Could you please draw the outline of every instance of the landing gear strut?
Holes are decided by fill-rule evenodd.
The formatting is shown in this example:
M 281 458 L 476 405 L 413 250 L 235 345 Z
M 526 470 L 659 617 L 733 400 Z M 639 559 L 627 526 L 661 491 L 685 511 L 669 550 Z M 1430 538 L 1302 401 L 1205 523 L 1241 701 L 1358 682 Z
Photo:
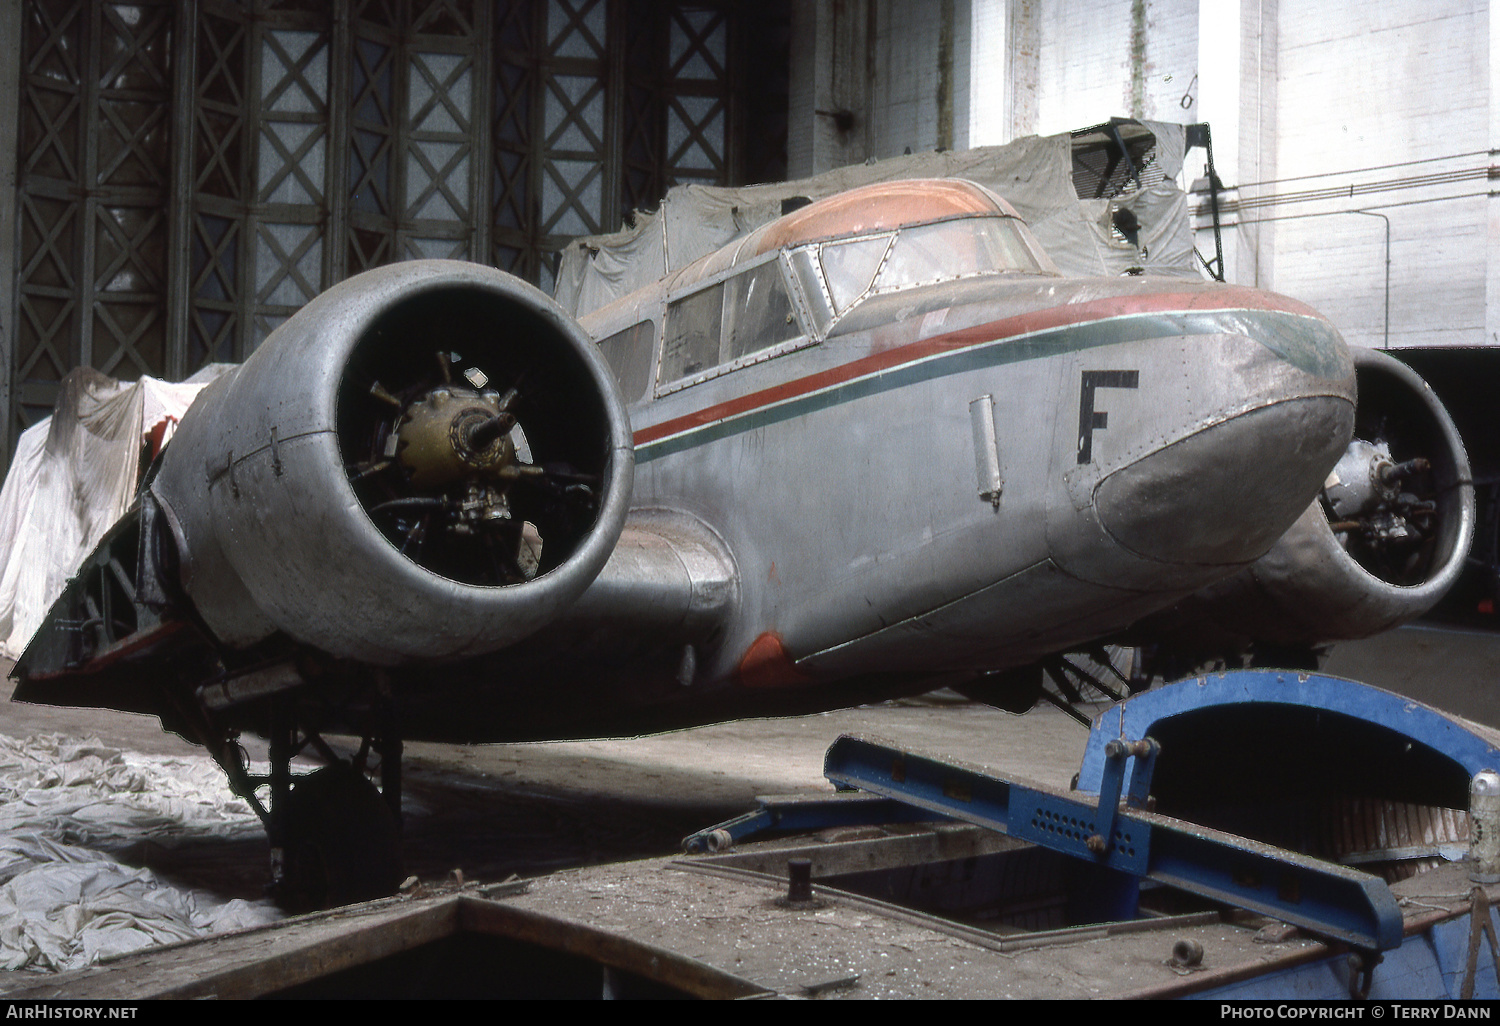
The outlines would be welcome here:
M 266 774 L 251 773 L 248 756 L 235 738 L 220 731 L 209 749 L 228 774 L 232 791 L 248 802 L 264 823 L 270 843 L 270 895 L 285 909 L 296 912 L 339 906 L 391 895 L 405 878 L 401 854 L 401 772 L 402 744 L 387 702 L 377 701 L 378 714 L 359 718 L 373 723 L 353 757 L 345 757 L 333 749 L 312 724 L 313 717 L 295 693 L 283 693 L 266 700 L 262 731 L 268 738 L 270 768 Z M 312 773 L 293 776 L 292 760 L 310 749 L 327 764 Z
M 1086 651 L 1054 655 L 1033 664 L 984 675 L 953 688 L 966 697 L 1019 715 L 1029 711 L 1039 700 L 1054 705 L 1087 727 L 1092 717 L 1078 707 L 1091 705 L 1098 700 L 1088 696 L 1091 691 L 1111 702 L 1121 701 L 1149 685 L 1149 679 L 1139 674 L 1133 653 L 1126 654 L 1133 660 L 1123 670 L 1117 666 L 1123 651 L 1096 646 Z M 1055 691 L 1045 687 L 1049 680 Z
M 380 741 L 366 736 L 353 759 L 342 759 L 314 729 L 301 724 L 294 703 L 284 700 L 272 705 L 269 785 L 272 803 L 264 819 L 271 844 L 272 894 L 287 909 L 298 910 L 338 906 L 390 895 L 398 888 L 404 876 L 400 848 L 400 780 L 401 740 L 390 732 Z M 310 745 L 329 763 L 310 775 L 292 777 L 290 761 Z M 383 793 L 367 776 L 370 754 L 378 755 Z

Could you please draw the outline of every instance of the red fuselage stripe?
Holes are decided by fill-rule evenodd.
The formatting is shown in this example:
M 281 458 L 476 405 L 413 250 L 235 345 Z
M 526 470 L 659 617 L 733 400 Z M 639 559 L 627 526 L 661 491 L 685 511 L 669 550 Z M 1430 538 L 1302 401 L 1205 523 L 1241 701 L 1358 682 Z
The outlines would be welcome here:
M 1314 310 L 1292 300 L 1251 289 L 1233 287 L 1209 292 L 1159 293 L 1116 297 L 1047 308 L 927 338 L 866 356 L 833 368 L 754 392 L 634 432 L 634 445 L 640 445 L 874 373 L 921 360 L 935 354 L 1065 326 L 1085 324 L 1135 314 L 1175 311 L 1192 312 L 1226 309 L 1253 309 L 1290 312 L 1321 318 Z

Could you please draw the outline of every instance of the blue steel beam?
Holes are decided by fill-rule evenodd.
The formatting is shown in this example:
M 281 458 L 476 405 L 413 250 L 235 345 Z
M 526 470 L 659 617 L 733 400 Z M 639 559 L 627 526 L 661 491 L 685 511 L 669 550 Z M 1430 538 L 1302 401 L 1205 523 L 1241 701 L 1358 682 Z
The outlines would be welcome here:
M 1086 862 L 1155 881 L 1296 925 L 1316 935 L 1343 941 L 1361 949 L 1385 951 L 1401 945 L 1403 915 L 1386 885 L 1374 876 L 1217 830 L 1126 807 L 1118 809 L 1112 817 L 1102 816 L 1094 803 L 868 739 L 845 735 L 832 744 L 825 758 L 825 776 L 836 785 L 856 788 L 1041 845 Z M 1109 822 L 1107 838 L 1097 827 Z

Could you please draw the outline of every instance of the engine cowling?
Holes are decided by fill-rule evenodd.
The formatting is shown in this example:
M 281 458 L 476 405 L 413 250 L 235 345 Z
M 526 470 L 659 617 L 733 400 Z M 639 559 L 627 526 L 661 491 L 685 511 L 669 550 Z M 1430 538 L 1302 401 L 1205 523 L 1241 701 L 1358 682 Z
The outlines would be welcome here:
M 541 291 L 496 269 L 453 261 L 412 261 L 368 271 L 326 291 L 278 328 L 244 364 L 212 384 L 184 417 L 150 490 L 175 536 L 181 584 L 205 624 L 223 644 L 243 648 L 279 631 L 333 655 L 379 664 L 481 654 L 515 642 L 549 622 L 584 592 L 609 557 L 623 526 L 632 484 L 633 450 L 628 420 L 611 372 L 578 324 Z
M 1230 578 L 1207 588 L 1144 624 L 1143 636 L 1175 647 L 1225 650 L 1258 646 L 1307 646 L 1366 637 L 1411 621 L 1428 611 L 1455 582 L 1467 558 L 1475 528 L 1475 497 L 1463 441 L 1444 407 L 1419 374 L 1378 350 L 1354 349 L 1358 395 L 1354 439 L 1328 479 L 1322 494 L 1266 555 Z

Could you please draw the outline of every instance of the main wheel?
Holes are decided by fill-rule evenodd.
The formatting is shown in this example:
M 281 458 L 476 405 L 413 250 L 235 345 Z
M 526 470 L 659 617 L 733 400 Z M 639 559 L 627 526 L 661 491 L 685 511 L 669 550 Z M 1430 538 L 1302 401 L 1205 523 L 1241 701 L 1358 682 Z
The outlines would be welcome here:
M 404 877 L 398 820 L 374 784 L 346 765 L 332 765 L 296 780 L 285 804 L 283 823 L 283 865 L 278 901 L 290 910 L 299 911 L 340 906 L 390 895 L 397 890 Z

